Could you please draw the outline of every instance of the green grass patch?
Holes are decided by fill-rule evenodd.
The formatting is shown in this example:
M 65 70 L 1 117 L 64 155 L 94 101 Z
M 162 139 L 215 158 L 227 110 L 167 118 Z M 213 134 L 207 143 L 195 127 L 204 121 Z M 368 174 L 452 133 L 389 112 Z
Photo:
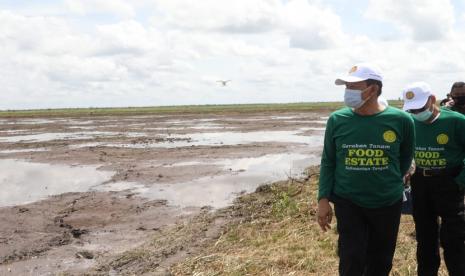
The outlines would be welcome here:
M 99 108 L 72 108 L 50 109 L 11 110 L 0 110 L 0 117 L 12 118 L 21 117 L 62 117 L 85 116 L 100 116 L 123 115 L 139 115 L 162 114 L 172 114 L 219 113 L 242 113 L 265 112 L 311 111 L 326 110 L 335 110 L 344 106 L 342 102 L 302 102 L 300 103 L 288 103 L 266 104 L 239 104 L 217 105 L 192 105 L 170 106 L 138 107 Z M 403 103 L 397 100 L 393 100 L 388 103 L 396 107 L 400 107 Z
M 220 105 L 194 105 L 172 106 L 140 107 L 110 108 L 79 108 L 57 109 L 16 110 L 6 110 L 0 111 L 0 117 L 51 117 L 74 116 L 91 116 L 126 115 L 162 114 L 175 114 L 182 113 L 186 114 L 193 113 L 241 113 L 277 111 L 308 111 L 325 109 L 329 109 L 333 110 L 343 106 L 342 102 L 316 102 L 312 103 L 294 103 L 272 104 L 242 104 Z

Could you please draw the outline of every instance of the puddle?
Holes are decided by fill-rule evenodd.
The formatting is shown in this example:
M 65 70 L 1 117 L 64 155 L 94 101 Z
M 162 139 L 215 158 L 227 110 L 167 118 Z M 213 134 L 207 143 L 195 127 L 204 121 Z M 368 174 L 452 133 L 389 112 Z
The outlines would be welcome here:
M 25 204 L 47 198 L 48 196 L 62 194 L 68 192 L 83 192 L 88 191 L 91 187 L 109 180 L 114 173 L 106 171 L 98 171 L 96 166 L 78 166 L 74 167 L 62 165 L 56 165 L 33 163 L 15 160 L 4 159 L 0 161 L 0 185 L 2 188 L 2 193 L 0 193 L 0 206 L 7 206 Z
M 140 137 L 147 136 L 143 133 L 130 133 L 132 132 L 125 133 L 115 132 L 93 131 L 86 131 L 82 132 L 62 133 L 45 133 L 28 135 L 24 135 L 4 137 L 0 137 L 0 142 L 42 142 L 56 140 L 65 140 L 70 139 L 68 140 L 85 139 L 94 139 L 98 137 L 104 136 L 105 137 L 122 135 L 128 137 Z
M 324 127 L 305 127 L 303 128 L 299 128 L 299 130 L 303 131 L 312 130 L 319 131 L 323 131 L 327 129 Z
M 110 124 L 108 125 L 102 124 L 98 127 L 106 128 L 119 127 L 125 126 L 122 124 L 121 125 L 115 124 Z
M 199 130 L 206 129 L 237 129 L 237 127 L 221 125 L 222 124 L 212 124 L 208 125 L 193 126 L 179 127 L 168 127 L 170 126 L 164 127 L 152 127 L 144 128 L 144 130 L 164 130 L 162 131 L 171 130 L 176 130 L 195 129 Z
M 67 122 L 65 123 L 76 125 L 82 125 L 93 124 L 96 122 L 92 120 L 83 120 L 83 121 L 76 119 L 71 119 L 64 122 Z
M 187 128 L 185 127 L 146 127 L 148 128 L 144 128 L 144 130 L 183 130 Z
M 31 141 L 36 142 L 40 142 L 56 140 L 75 139 L 91 139 L 95 138 L 100 135 L 115 135 L 118 133 L 110 132 L 76 132 L 74 133 L 47 133 L 28 135 L 15 136 L 5 137 L 0 137 L 0 142 L 29 142 Z
M 143 196 L 152 199 L 166 199 L 170 204 L 182 207 L 201 206 L 209 205 L 215 208 L 219 208 L 224 207 L 232 203 L 238 194 L 253 192 L 256 188 L 262 184 L 287 179 L 288 176 L 296 177 L 300 176 L 305 168 L 319 163 L 320 157 L 316 155 L 290 154 L 271 154 L 256 158 L 246 158 L 225 160 L 218 162 L 223 165 L 223 168 L 228 174 L 216 176 L 203 177 L 189 182 L 173 184 L 155 184 L 151 187 L 147 188 L 141 188 L 134 190 Z
M 127 137 L 133 138 L 142 137 L 146 137 L 147 135 L 146 133 L 134 132 L 126 132 L 124 133 L 119 133 L 119 134 L 124 136 Z
M 18 125 L 25 124 L 46 124 L 58 122 L 54 120 L 42 119 L 26 119 L 22 120 L 20 119 L 16 119 L 12 121 L 10 121 L 6 120 L 1 122 L 0 123 L 5 124 L 9 124 L 7 125 L 14 124 L 20 124 Z
M 323 144 L 323 138 L 321 135 L 313 136 L 306 136 L 298 135 L 300 131 L 259 131 L 255 132 L 247 132 L 243 133 L 239 132 L 216 132 L 206 133 L 178 134 L 170 135 L 169 138 L 176 139 L 171 142 L 169 141 L 156 143 L 132 144 L 106 144 L 105 146 L 113 147 L 136 148 L 149 148 L 153 147 L 168 148 L 172 148 L 196 146 L 216 146 L 233 145 L 266 142 L 298 143 L 318 146 Z
M 86 143 L 78 144 L 69 145 L 68 148 L 73 149 L 78 149 L 88 147 L 94 147 L 103 145 L 103 143 L 101 142 L 94 142 L 90 143 Z
M 200 126 L 186 127 L 186 129 L 196 129 L 200 130 L 205 129 L 236 129 L 237 127 L 226 126 L 222 125 L 219 125 L 215 126 L 211 125 L 209 126 Z
M 50 149 L 44 148 L 36 148 L 32 149 L 22 149 L 8 150 L 4 150 L 0 151 L 0 154 L 19 153 L 36 152 L 41 152 L 50 151 Z
M 187 120 L 169 120 L 160 122 L 160 123 L 169 124 L 179 125 L 180 124 L 196 124 L 196 123 L 216 121 L 218 119 L 189 119 Z
M 91 189 L 92 190 L 98 191 L 115 192 L 129 190 L 144 190 L 145 186 L 144 185 L 131 182 L 115 182 L 111 183 L 108 183 L 96 186 Z
M 174 163 L 166 166 L 169 167 L 175 167 L 188 166 L 203 165 L 207 164 L 210 165 L 214 165 L 218 163 L 207 162 L 191 161 L 185 161 L 187 162 L 182 162 Z
M 206 119 L 197 119 L 179 120 L 169 120 L 160 122 L 160 123 L 174 125 L 196 125 L 196 124 L 212 122 L 217 120 L 219 119 L 208 118 Z
M 22 129 L 20 130 L 0 130 L 0 132 L 4 133 L 13 134 L 19 133 L 22 132 L 28 132 L 32 130 L 26 129 Z

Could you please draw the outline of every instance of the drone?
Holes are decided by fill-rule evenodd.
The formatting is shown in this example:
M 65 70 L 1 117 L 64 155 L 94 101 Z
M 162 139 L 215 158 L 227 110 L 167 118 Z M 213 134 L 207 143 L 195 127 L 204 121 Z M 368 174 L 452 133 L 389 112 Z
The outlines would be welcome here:
M 230 80 L 220 80 L 216 81 L 219 82 L 223 85 L 221 86 L 226 86 L 228 82 L 232 81 Z

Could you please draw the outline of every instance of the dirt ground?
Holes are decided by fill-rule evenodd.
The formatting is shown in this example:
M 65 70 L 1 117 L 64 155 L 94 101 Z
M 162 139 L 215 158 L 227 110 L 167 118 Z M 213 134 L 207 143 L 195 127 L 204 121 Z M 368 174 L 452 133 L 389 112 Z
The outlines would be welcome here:
M 1 204 L 0 214 L 0 275 L 52 275 L 63 273 L 79 275 L 85 273 L 119 275 L 112 267 L 124 267 L 124 261 L 119 256 L 153 240 L 158 235 L 187 224 L 194 226 L 197 230 L 177 239 L 164 241 L 160 246 L 162 256 L 153 264 L 161 274 L 166 273 L 166 268 L 193 253 L 207 239 L 214 239 L 221 234 L 221 226 L 233 219 L 222 209 L 214 209 L 208 205 L 180 204 L 161 198 L 155 199 L 140 193 L 131 186 L 137 184 L 141 190 L 152 189 L 158 185 L 172 189 L 194 180 L 212 177 L 212 187 L 217 176 L 235 177 L 244 171 L 219 163 L 242 158 L 259 158 L 267 155 L 293 153 L 319 156 L 325 118 L 330 112 L 319 112 L 288 112 L 257 114 L 108 116 L 73 118 L 46 118 L 0 119 L 0 159 L 74 167 L 87 166 L 97 166 L 99 171 L 110 172 L 111 176 L 101 185 L 117 184 L 123 188 L 92 189 L 76 192 L 61 193 L 25 204 Z M 260 185 L 258 178 L 250 177 L 250 188 L 240 192 L 251 191 Z M 300 142 L 307 137 L 320 137 L 305 144 Z M 193 195 L 199 198 L 208 196 L 200 193 Z M 36 181 L 33 175 L 29 178 L 31 183 Z M 219 206 L 228 205 L 221 201 Z M 210 138 L 203 140 L 203 134 Z

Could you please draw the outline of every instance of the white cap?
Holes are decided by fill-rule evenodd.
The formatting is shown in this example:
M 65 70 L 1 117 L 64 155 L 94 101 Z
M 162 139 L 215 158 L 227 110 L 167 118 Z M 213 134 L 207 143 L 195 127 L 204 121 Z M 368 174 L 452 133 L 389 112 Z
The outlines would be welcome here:
M 403 110 L 407 110 L 418 109 L 424 107 L 429 97 L 432 95 L 430 86 L 424 82 L 414 82 L 405 87 L 403 91 L 403 102 L 404 100 Z
M 350 69 L 349 73 L 347 76 L 341 77 L 335 80 L 335 84 L 338 85 L 343 85 L 347 83 L 357 82 L 362 81 L 369 79 L 377 80 L 382 82 L 383 77 L 382 76 L 381 72 L 378 67 L 372 64 L 366 63 L 359 63 L 354 66 Z

